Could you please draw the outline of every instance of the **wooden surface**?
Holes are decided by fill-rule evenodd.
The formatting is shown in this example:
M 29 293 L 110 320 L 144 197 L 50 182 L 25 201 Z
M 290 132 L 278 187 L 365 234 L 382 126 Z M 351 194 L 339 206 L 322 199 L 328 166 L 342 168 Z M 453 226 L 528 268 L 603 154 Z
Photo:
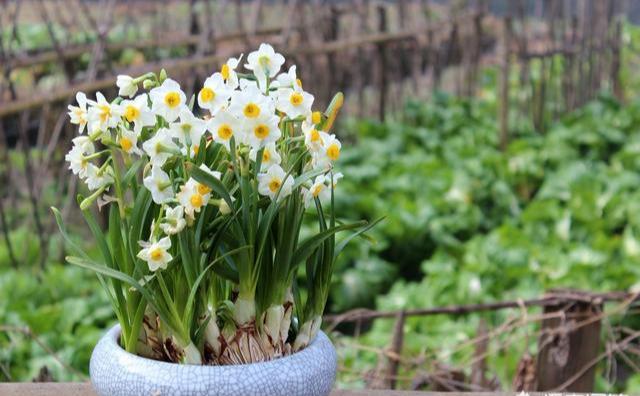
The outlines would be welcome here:
M 0 383 L 0 396 L 92 396 L 96 396 L 89 383 Z M 447 393 L 425 392 L 397 391 L 385 390 L 334 390 L 330 396 L 445 396 L 470 395 L 470 393 L 463 393 L 453 392 Z M 515 393 L 499 393 L 485 393 L 485 395 L 500 396 L 515 395 Z M 532 396 L 536 395 L 531 393 Z

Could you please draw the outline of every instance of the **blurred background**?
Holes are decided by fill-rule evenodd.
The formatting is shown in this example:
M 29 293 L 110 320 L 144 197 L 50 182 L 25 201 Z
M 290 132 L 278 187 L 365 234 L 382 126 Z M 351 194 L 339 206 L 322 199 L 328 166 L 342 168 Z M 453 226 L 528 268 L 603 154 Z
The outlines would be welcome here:
M 49 207 L 58 207 L 78 239 L 89 248 L 93 245 L 76 207 L 75 194 L 82 189 L 63 162 L 77 129 L 68 123 L 66 109 L 78 91 L 116 96 L 116 74 L 138 75 L 163 68 L 191 95 L 228 57 L 246 53 L 267 41 L 297 67 L 305 88 L 317 97 L 313 108 L 324 109 L 334 92 L 343 91 L 347 97 L 336 133 L 344 147 L 338 167 L 345 175 L 337 190 L 339 213 L 352 219 L 387 217 L 372 233 L 375 243 L 355 242 L 338 261 L 325 322 L 340 355 L 338 388 L 390 388 L 450 391 L 557 390 L 640 392 L 640 308 L 636 303 L 640 286 L 640 80 L 640 2 L 619 0 L 401 0 L 395 1 L 335 0 L 218 0 L 0 0 L 0 381 L 87 381 L 90 352 L 103 332 L 116 320 L 94 274 L 64 263 L 65 250 Z

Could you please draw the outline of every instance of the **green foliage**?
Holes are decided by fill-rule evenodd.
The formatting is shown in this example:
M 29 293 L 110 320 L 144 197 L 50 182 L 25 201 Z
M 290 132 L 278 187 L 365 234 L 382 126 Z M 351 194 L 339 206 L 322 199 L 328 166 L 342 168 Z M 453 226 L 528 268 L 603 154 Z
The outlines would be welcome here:
M 37 276 L 27 269 L 13 270 L 3 269 L 0 273 L 0 323 L 7 327 L 27 327 L 48 347 L 54 351 L 60 360 L 82 373 L 86 373 L 91 352 L 93 347 L 106 328 L 114 323 L 113 312 L 104 293 L 99 289 L 94 275 L 82 269 L 50 262 L 45 271 Z M 71 381 L 86 380 L 85 376 L 73 372 L 60 364 L 47 350 L 25 334 L 17 331 L 0 331 L 0 364 L 7 368 L 13 380 L 27 381 L 35 377 L 44 365 L 57 381 Z M 0 380 L 6 381 L 5 375 L 0 374 Z
M 538 296 L 551 287 L 570 287 L 604 291 L 637 288 L 640 264 L 640 163 L 637 158 L 640 150 L 640 102 L 622 106 L 606 95 L 558 121 L 543 135 L 526 128 L 511 130 L 513 138 L 505 152 L 498 150 L 496 117 L 490 103 L 440 96 L 430 103 L 409 103 L 399 121 L 353 123 L 352 128 L 361 142 L 344 151 L 344 167 L 352 177 L 340 186 L 344 192 L 337 201 L 337 210 L 366 218 L 374 213 L 387 214 L 389 218 L 375 230 L 384 243 L 378 247 L 378 259 L 391 263 L 407 279 L 397 281 L 386 295 L 379 296 L 381 280 L 354 276 L 352 271 L 358 271 L 360 253 L 352 250 L 350 258 L 358 264 L 342 272 L 344 285 L 358 278 L 358 293 L 335 294 L 333 308 L 346 309 L 374 299 L 379 310 L 391 310 L 432 307 Z M 443 362 L 466 362 L 457 354 L 446 355 L 449 349 L 476 334 L 479 316 L 472 316 L 445 321 L 443 317 L 413 318 L 407 321 L 405 353 L 414 356 L 425 351 L 438 353 Z M 491 368 L 510 382 L 521 354 L 537 341 L 530 338 L 530 345 L 520 343 L 516 349 L 492 357 Z M 378 320 L 364 337 L 364 343 L 382 347 L 388 344 L 393 321 Z M 344 353 L 347 366 L 357 370 L 370 369 L 378 357 L 346 348 Z M 482 316 L 494 326 L 504 322 L 503 313 Z M 368 296 L 362 296 L 363 290 L 372 290 Z M 522 337 L 526 331 L 520 328 L 517 332 Z
M 344 146 L 339 166 L 348 176 L 336 187 L 336 211 L 352 218 L 372 219 L 385 214 L 387 218 L 368 233 L 376 244 L 352 244 L 337 262 L 329 303 L 334 312 L 369 305 L 384 310 L 420 308 L 537 296 L 550 287 L 577 287 L 603 291 L 637 288 L 640 258 L 640 107 L 638 102 L 622 106 L 606 95 L 552 125 L 544 136 L 519 123 L 511 133 L 513 139 L 504 153 L 497 148 L 496 110 L 493 101 L 471 101 L 440 95 L 428 103 L 409 102 L 400 118 L 386 122 L 354 121 L 346 124 L 346 133 L 359 143 Z M 4 244 L 0 244 L 0 324 L 28 325 L 67 362 L 85 373 L 90 352 L 102 329 L 114 322 L 106 297 L 98 289 L 94 276 L 84 270 L 51 264 L 40 280 L 28 269 L 9 271 Z M 424 351 L 429 358 L 454 363 L 468 360 L 468 353 L 453 352 L 455 346 L 476 335 L 480 314 L 461 317 L 410 318 L 406 323 L 405 354 L 414 356 Z M 17 333 L 0 333 L 0 363 L 9 366 L 14 379 L 29 380 L 43 364 L 49 366 L 57 380 L 77 379 L 34 343 Z M 524 338 L 533 328 L 516 330 L 513 347 L 493 355 L 490 365 L 504 383 L 509 383 L 522 353 L 535 345 L 536 337 Z M 343 365 L 355 371 L 370 369 L 377 361 L 377 355 L 349 347 L 354 340 L 344 337 L 337 339 Z M 382 348 L 388 344 L 394 321 L 378 320 L 359 342 Z M 15 245 L 21 247 L 20 254 L 36 255 L 37 243 L 20 229 L 10 235 Z M 480 315 L 492 327 L 504 323 L 506 312 Z M 340 385 L 357 386 L 348 374 L 341 375 Z M 628 393 L 640 387 L 637 376 L 627 383 Z M 617 390 L 599 379 L 598 390 Z

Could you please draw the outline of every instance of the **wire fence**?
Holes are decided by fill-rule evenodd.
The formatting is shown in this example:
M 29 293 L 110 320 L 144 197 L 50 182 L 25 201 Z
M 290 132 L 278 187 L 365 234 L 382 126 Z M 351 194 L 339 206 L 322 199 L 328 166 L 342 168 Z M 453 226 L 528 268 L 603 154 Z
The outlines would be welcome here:
M 543 297 L 535 299 L 391 312 L 357 309 L 338 315 L 324 316 L 329 331 L 335 331 L 340 324 L 356 323 L 354 338 L 337 338 L 343 341 L 338 347 L 376 355 L 378 362 L 373 370 L 357 371 L 342 366 L 338 369 L 348 378 L 359 381 L 364 380 L 368 387 L 378 389 L 410 388 L 414 390 L 487 392 L 502 390 L 520 391 L 593 392 L 597 366 L 604 363 L 603 375 L 613 384 L 624 370 L 640 374 L 640 332 L 623 325 L 621 319 L 636 317 L 639 293 L 594 293 L 572 290 L 552 290 Z M 410 317 L 423 317 L 435 315 L 467 315 L 515 308 L 501 324 L 491 329 L 484 320 L 480 320 L 476 336 L 465 340 L 446 350 L 426 350 L 416 355 L 403 351 L 405 322 Z M 367 321 L 396 319 L 387 348 L 376 348 L 359 343 L 359 330 Z M 502 384 L 490 360 L 500 354 L 515 349 L 522 352 L 511 383 Z M 448 361 L 450 357 L 461 354 L 465 356 L 458 365 L 452 367 Z M 542 312 L 531 312 L 536 308 L 542 308 Z

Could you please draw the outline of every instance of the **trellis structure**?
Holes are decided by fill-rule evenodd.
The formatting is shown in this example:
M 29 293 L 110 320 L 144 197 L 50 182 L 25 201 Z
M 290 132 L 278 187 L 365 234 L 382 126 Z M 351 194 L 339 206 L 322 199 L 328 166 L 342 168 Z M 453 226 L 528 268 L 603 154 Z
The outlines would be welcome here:
M 499 65 L 499 141 L 505 149 L 509 139 L 509 120 L 517 115 L 543 133 L 551 119 L 588 101 L 603 88 L 609 88 L 622 100 L 624 93 L 619 80 L 623 2 L 612 0 L 546 1 L 536 10 L 526 10 L 526 0 L 509 1 L 507 9 L 492 13 L 501 2 L 484 0 L 455 2 L 449 7 L 423 0 L 374 1 L 244 1 L 174 0 L 163 2 L 140 0 L 102 0 L 91 2 L 80 0 L 0 0 L 0 24 L 4 29 L 0 39 L 0 152 L 2 189 L 0 193 L 0 226 L 14 266 L 18 263 L 8 232 L 26 221 L 40 240 L 40 262 L 43 266 L 54 226 L 47 212 L 49 204 L 62 207 L 65 217 L 71 216 L 77 181 L 70 181 L 62 159 L 75 132 L 66 119 L 65 109 L 77 92 L 112 91 L 117 73 L 135 74 L 164 68 L 190 92 L 226 59 L 269 41 L 298 66 L 306 89 L 315 92 L 318 106 L 325 106 L 332 91 L 339 89 L 346 93 L 345 113 L 359 116 L 376 115 L 381 118 L 399 108 L 407 97 L 427 97 L 437 90 L 447 90 L 472 97 L 479 89 L 482 69 Z M 29 49 L 21 29 L 26 23 L 44 28 L 50 45 Z M 19 202 L 29 202 L 28 216 L 9 216 L 20 213 Z M 23 166 L 15 165 L 10 153 L 21 153 Z M 52 189 L 53 201 L 42 202 L 45 189 Z M 134 61 L 119 65 L 118 60 L 133 52 Z M 523 94 L 516 97 L 511 93 L 516 85 Z M 120 41 L 115 41 L 113 32 L 120 32 Z M 27 184 L 14 182 L 26 179 Z

